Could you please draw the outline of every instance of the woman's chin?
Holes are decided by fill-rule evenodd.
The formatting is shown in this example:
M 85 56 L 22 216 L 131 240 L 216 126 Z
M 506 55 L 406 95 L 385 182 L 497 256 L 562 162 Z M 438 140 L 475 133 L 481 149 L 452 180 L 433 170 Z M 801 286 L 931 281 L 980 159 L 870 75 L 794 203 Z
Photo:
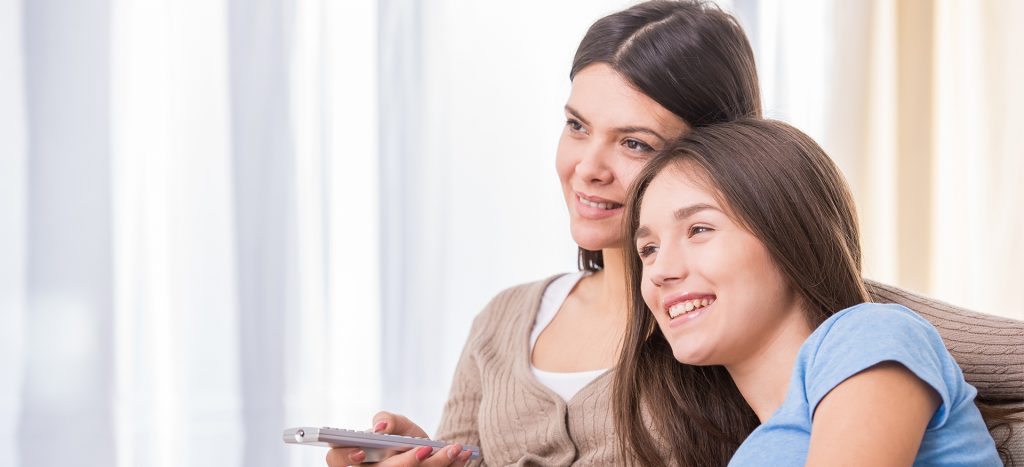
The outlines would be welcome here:
M 607 248 L 615 248 L 620 246 L 621 240 L 617 234 L 613 235 L 602 232 L 595 232 L 591 229 L 574 229 L 572 231 L 572 236 L 575 243 L 581 248 L 592 251 L 600 251 Z

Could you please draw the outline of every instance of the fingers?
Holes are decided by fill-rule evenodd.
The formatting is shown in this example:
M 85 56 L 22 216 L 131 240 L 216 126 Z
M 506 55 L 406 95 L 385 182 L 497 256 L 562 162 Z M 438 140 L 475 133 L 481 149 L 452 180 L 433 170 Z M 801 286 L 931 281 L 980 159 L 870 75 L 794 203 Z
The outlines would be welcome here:
M 373 418 L 373 426 L 372 431 L 379 433 L 394 434 L 405 436 L 410 436 L 424 438 L 429 437 L 424 430 L 404 416 L 383 411 L 377 413 Z
M 464 450 L 460 444 L 454 444 L 445 447 L 424 460 L 421 460 L 421 466 L 426 467 L 461 466 L 465 465 L 472 453 L 470 450 Z
M 453 466 L 460 467 L 466 464 L 471 454 L 471 451 L 463 450 L 461 445 L 455 444 L 444 447 L 431 455 L 432 449 L 429 447 L 422 447 L 404 452 L 389 458 L 376 465 L 379 467 L 440 467 Z
M 328 467 L 343 467 L 358 464 L 365 460 L 365 453 L 361 448 L 353 447 L 351 448 L 333 448 L 328 451 L 326 458 L 326 460 Z

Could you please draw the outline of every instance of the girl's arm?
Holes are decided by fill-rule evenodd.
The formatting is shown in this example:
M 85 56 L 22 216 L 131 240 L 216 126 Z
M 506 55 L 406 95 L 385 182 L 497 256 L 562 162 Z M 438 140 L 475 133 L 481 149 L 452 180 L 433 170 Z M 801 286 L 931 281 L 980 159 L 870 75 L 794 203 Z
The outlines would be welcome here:
M 820 402 L 814 412 L 807 462 L 807 466 L 912 466 L 927 425 L 941 403 L 941 398 L 935 390 L 902 365 L 894 362 L 884 362 L 873 366 L 847 379 L 830 391 Z

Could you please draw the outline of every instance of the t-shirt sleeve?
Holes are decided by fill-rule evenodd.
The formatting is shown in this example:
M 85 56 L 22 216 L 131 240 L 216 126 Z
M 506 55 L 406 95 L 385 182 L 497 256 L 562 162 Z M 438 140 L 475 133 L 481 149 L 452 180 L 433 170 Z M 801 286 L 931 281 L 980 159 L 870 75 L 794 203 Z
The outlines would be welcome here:
M 826 323 L 816 349 L 811 349 L 806 372 L 805 387 L 811 417 L 822 399 L 833 389 L 847 379 L 866 369 L 884 362 L 895 362 L 905 367 L 939 394 L 942 403 L 928 425 L 930 429 L 944 424 L 952 401 L 957 400 L 961 388 L 956 381 L 963 378 L 959 368 L 945 347 L 938 333 L 930 323 L 903 306 L 868 303 L 845 310 Z

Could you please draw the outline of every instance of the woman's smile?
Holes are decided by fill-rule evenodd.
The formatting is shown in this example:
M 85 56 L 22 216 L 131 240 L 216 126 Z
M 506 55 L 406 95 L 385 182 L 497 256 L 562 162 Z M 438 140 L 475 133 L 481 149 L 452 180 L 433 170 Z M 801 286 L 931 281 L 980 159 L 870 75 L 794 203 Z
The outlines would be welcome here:
M 593 220 L 599 220 L 618 215 L 622 213 L 623 204 L 595 196 L 589 196 L 576 191 L 576 211 L 582 218 Z

